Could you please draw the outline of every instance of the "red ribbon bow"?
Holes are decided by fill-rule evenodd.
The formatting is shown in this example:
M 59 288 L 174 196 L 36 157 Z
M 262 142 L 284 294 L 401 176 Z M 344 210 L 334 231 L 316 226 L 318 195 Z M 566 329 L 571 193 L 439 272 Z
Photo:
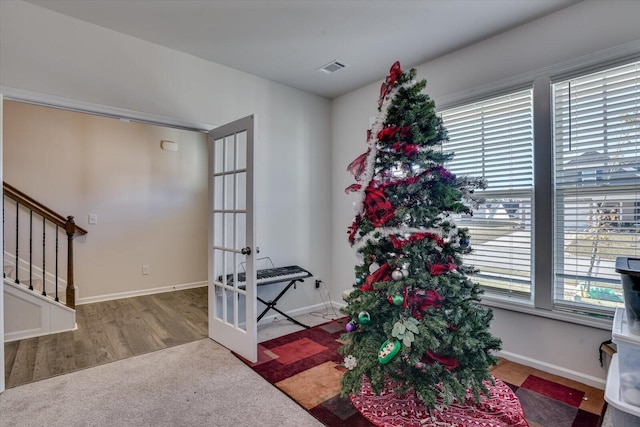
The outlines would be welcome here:
M 427 232 L 420 233 L 415 233 L 411 235 L 405 239 L 394 236 L 390 236 L 390 240 L 392 244 L 395 249 L 401 249 L 407 244 L 415 242 L 418 242 L 427 238 L 432 239 L 438 246 L 443 247 L 444 243 L 443 239 L 439 236 L 433 233 Z
M 348 235 L 349 233 L 348 240 L 351 245 L 355 241 L 355 237 L 360 225 L 361 221 L 361 217 L 362 216 L 358 215 L 354 218 L 352 225 L 348 227 Z
M 455 359 L 451 357 L 444 356 L 435 354 L 430 351 L 427 351 L 426 358 L 426 363 L 431 364 L 434 362 L 437 362 L 443 365 L 447 370 L 451 371 L 459 366 L 459 362 Z
M 394 86 L 397 80 L 402 74 L 402 72 L 399 61 L 396 61 L 391 67 L 389 76 L 386 77 L 385 82 L 382 83 L 380 91 L 380 95 L 378 103 L 380 109 L 384 100 L 384 99 Z
M 371 274 L 366 278 L 365 283 L 359 288 L 363 291 L 369 291 L 373 290 L 373 283 L 381 282 L 385 282 L 391 280 L 390 268 L 387 262 L 382 265 L 375 272 Z
M 381 188 L 376 188 L 369 184 L 365 191 L 366 195 L 364 201 L 366 216 L 376 228 L 383 225 L 394 217 L 394 212 L 391 204 Z
M 403 303 L 403 308 L 411 308 L 413 312 L 413 316 L 418 320 L 422 320 L 422 315 L 427 308 L 433 306 L 439 308 L 443 299 L 436 290 L 430 289 L 426 290 L 422 289 L 418 289 L 407 295 L 406 294 Z
M 347 166 L 347 171 L 351 173 L 358 182 L 361 176 L 365 169 L 366 165 L 366 160 L 369 154 L 369 149 L 368 151 L 360 155 Z

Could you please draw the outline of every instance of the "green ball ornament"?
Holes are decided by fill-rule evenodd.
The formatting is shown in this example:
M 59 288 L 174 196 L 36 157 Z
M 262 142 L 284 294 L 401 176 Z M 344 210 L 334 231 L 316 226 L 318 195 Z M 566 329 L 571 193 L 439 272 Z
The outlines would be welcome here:
M 371 319 L 370 314 L 366 311 L 361 311 L 358 316 L 358 320 L 360 324 L 364 325 L 369 323 Z
M 398 294 L 396 294 L 392 296 L 392 301 L 394 305 L 399 306 L 403 304 L 404 300 L 403 296 Z

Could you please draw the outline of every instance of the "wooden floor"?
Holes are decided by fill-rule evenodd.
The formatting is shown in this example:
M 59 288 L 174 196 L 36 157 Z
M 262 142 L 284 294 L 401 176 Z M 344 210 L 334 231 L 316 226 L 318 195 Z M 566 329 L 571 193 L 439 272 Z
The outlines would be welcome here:
M 201 339 L 208 336 L 207 287 L 81 305 L 77 307 L 76 316 L 77 330 L 63 333 L 5 343 L 5 385 L 9 388 L 58 375 Z

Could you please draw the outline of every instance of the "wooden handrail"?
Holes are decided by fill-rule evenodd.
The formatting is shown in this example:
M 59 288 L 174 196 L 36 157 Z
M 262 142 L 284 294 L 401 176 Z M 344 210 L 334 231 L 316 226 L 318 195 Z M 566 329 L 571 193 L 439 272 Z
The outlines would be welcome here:
M 67 229 L 67 225 L 69 218 L 58 213 L 39 202 L 7 183 L 3 181 L 3 187 L 4 195 L 16 201 L 22 205 L 32 210 L 55 224 L 59 225 L 61 227 Z M 80 234 L 87 234 L 88 232 L 80 226 L 75 225 L 75 230 Z
M 65 217 L 39 202 L 7 183 L 3 181 L 3 189 L 4 195 L 16 201 L 18 205 L 21 205 L 33 212 L 35 212 L 51 222 L 62 228 L 66 233 L 68 242 L 67 247 L 67 276 L 66 299 L 65 304 L 71 308 L 75 308 L 75 292 L 74 277 L 73 254 L 73 240 L 76 233 L 81 234 L 88 234 L 86 230 L 76 225 L 73 216 L 69 216 Z M 16 275 L 17 273 L 18 265 L 17 248 L 16 251 Z M 45 280 L 44 278 L 45 272 L 43 269 L 43 283 Z

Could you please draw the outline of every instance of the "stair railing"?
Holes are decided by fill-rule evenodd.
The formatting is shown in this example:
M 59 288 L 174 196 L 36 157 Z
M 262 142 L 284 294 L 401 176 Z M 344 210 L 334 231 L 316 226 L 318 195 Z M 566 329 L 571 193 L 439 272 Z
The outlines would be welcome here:
M 58 269 L 59 249 L 59 234 L 66 233 L 67 239 L 67 268 L 65 304 L 71 308 L 75 308 L 75 296 L 73 250 L 73 241 L 76 234 L 82 235 L 87 234 L 86 230 L 75 224 L 74 217 L 70 216 L 65 217 L 61 215 L 7 183 L 3 182 L 4 197 L 3 202 L 3 226 L 6 220 L 5 203 L 6 198 L 12 199 L 15 203 L 15 283 L 20 283 L 19 275 L 20 265 L 20 228 L 21 208 L 28 211 L 29 231 L 29 258 L 28 262 L 29 272 L 28 288 L 33 289 L 33 269 L 34 265 L 33 256 L 33 234 L 34 214 L 42 218 L 42 251 L 41 255 L 42 271 L 42 295 L 47 297 L 46 288 L 46 280 L 47 272 L 46 268 L 47 240 L 47 222 L 55 226 L 55 247 L 54 251 L 55 257 L 55 272 L 54 276 L 55 290 L 55 300 L 59 302 L 58 289 L 59 273 Z M 3 257 L 4 253 L 4 238 L 3 240 Z

